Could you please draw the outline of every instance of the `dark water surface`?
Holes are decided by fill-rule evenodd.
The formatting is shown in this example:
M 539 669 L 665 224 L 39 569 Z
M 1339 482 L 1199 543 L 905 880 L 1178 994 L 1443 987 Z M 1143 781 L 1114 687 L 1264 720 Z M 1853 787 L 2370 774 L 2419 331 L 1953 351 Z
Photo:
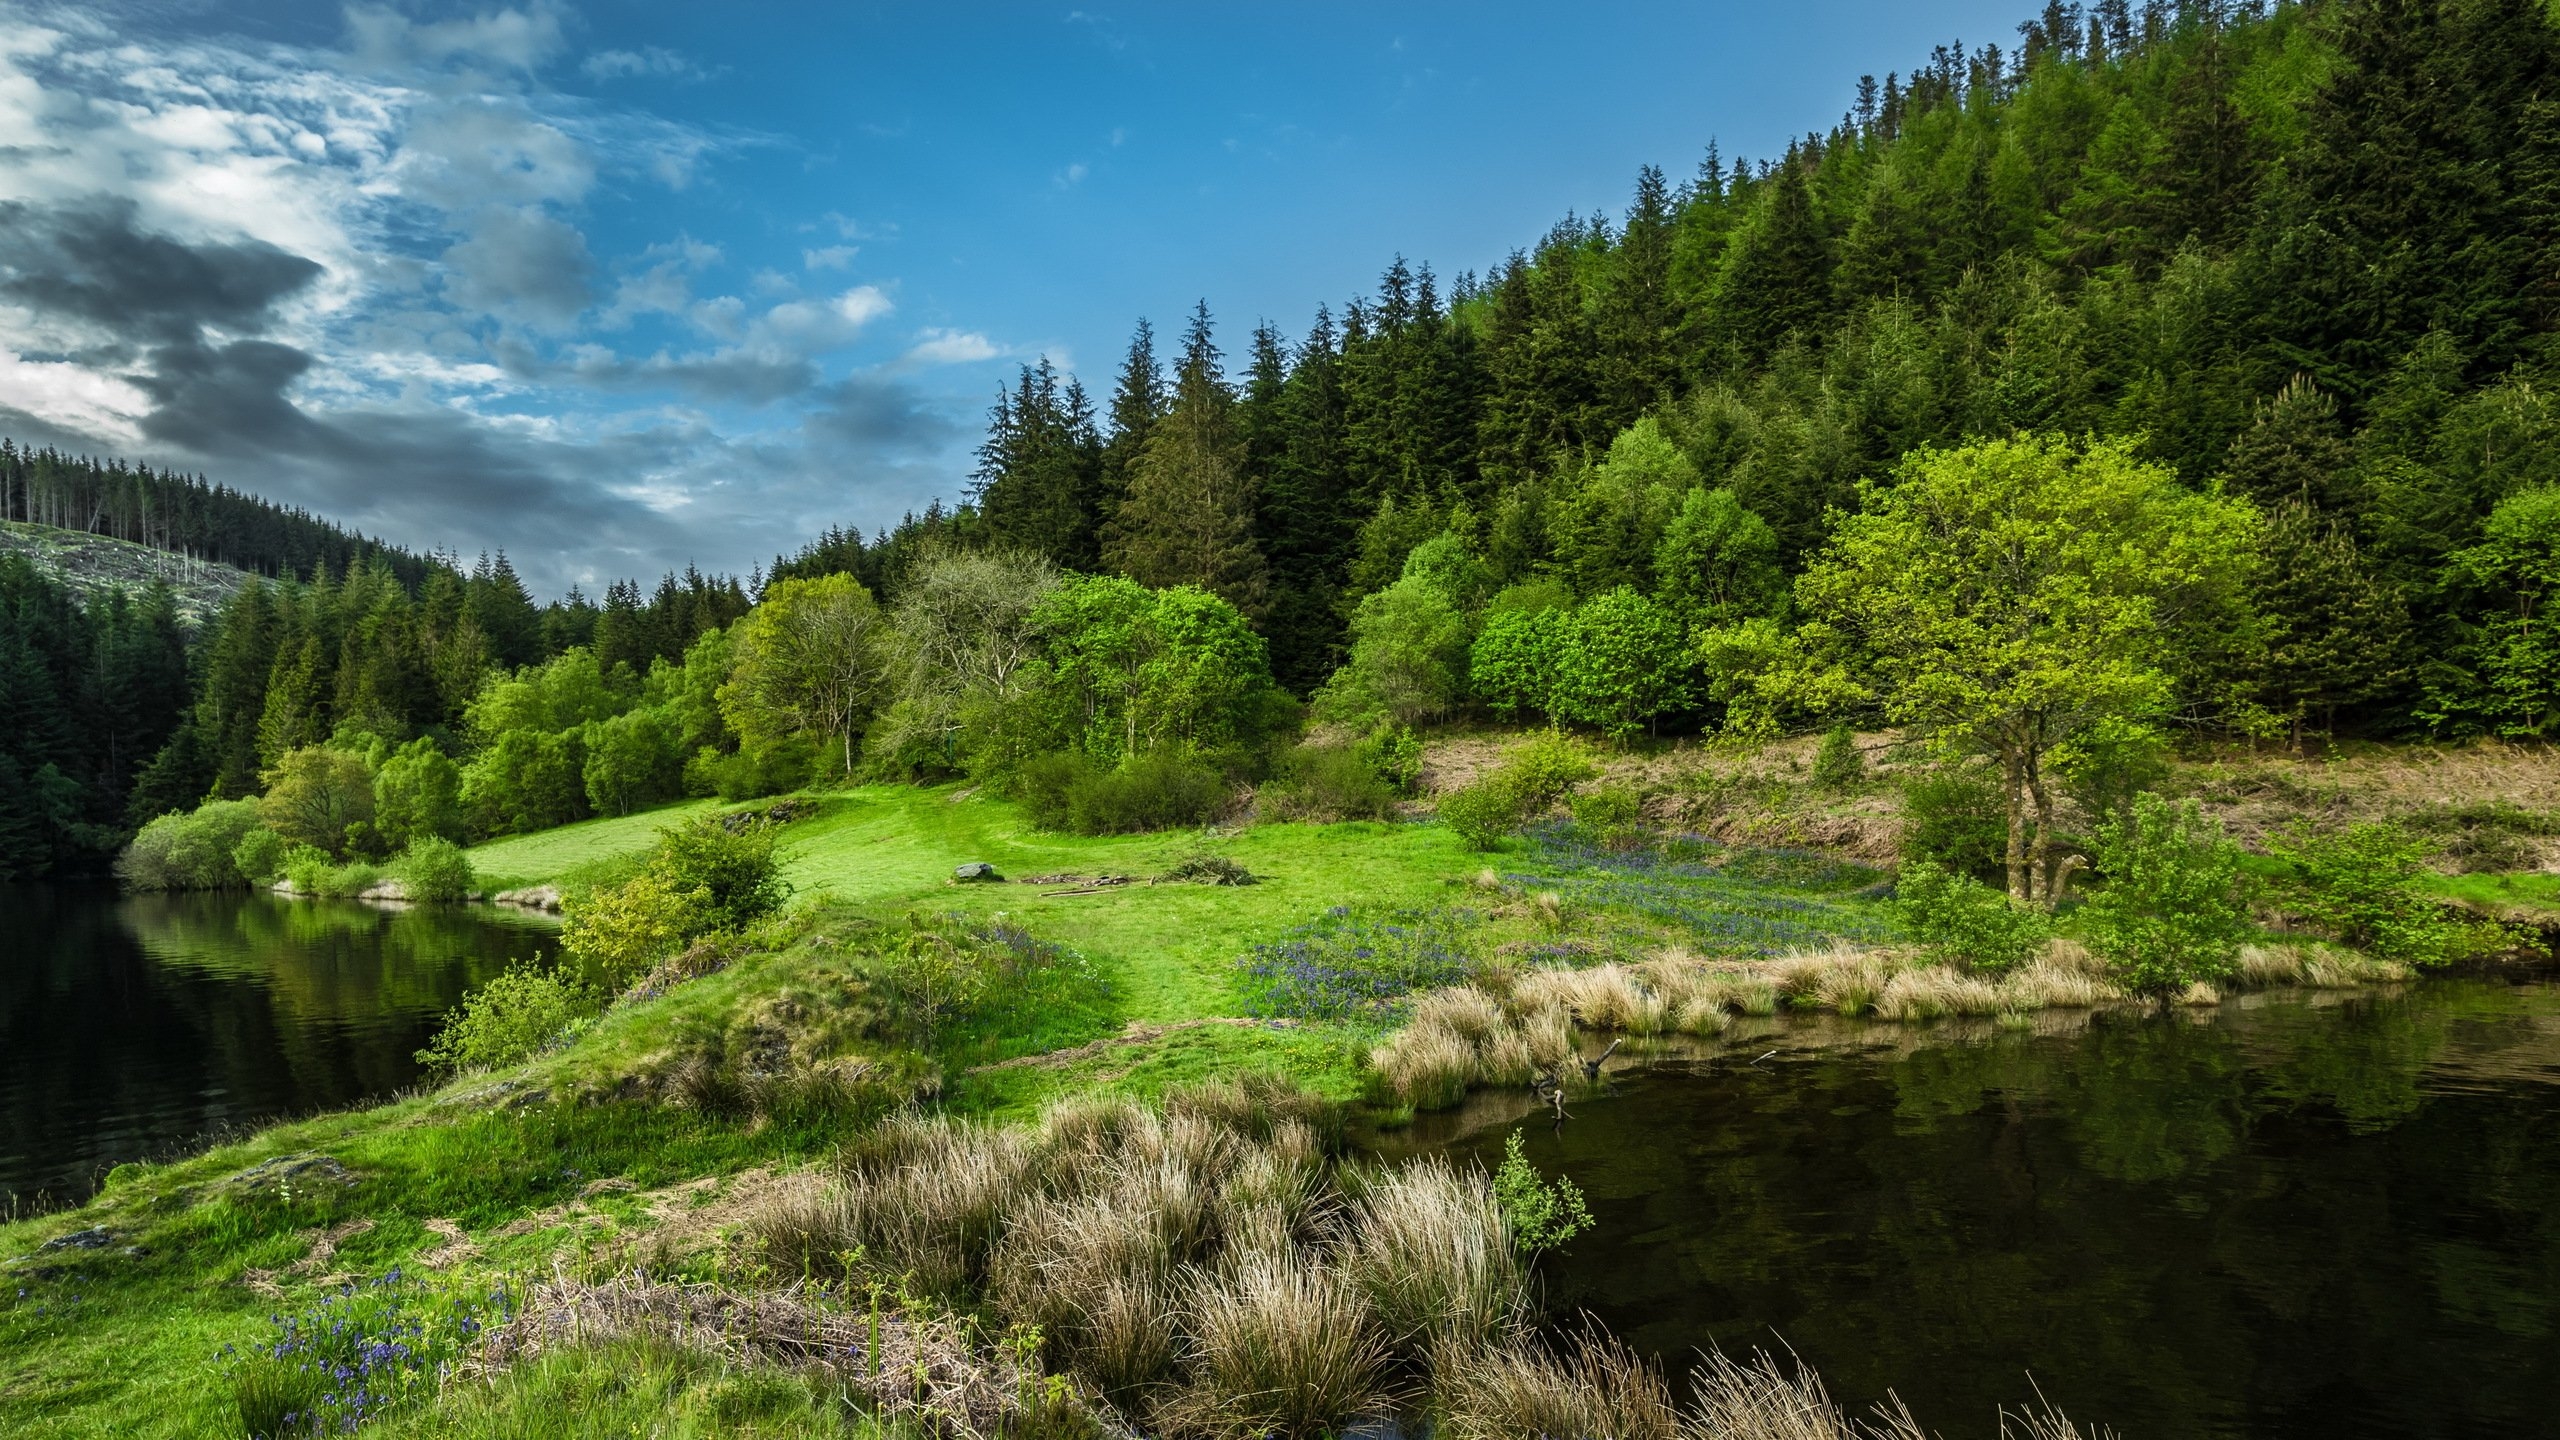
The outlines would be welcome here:
M 252 894 L 124 896 L 107 887 L 0 886 L 0 1195 L 84 1197 L 114 1163 L 162 1156 L 225 1128 L 385 1095 L 418 1077 L 413 1055 L 463 994 L 516 959 L 549 952 L 552 930 L 530 916 L 481 907 L 436 906 L 394 911 L 353 902 L 292 901 Z
M 2044 1392 L 2081 1422 L 2103 1421 L 2129 1440 L 2181 1437 L 2560 1436 L 2560 986 L 2448 979 L 2385 996 L 2260 996 L 2204 1015 L 2045 1017 L 2036 1032 L 1781 1026 L 1618 1076 L 1613 1094 L 1578 1101 L 1562 1130 L 1502 1099 L 1420 1126 L 1396 1147 L 1443 1144 L 1498 1164 L 1505 1135 L 1524 1126 L 1529 1158 L 1584 1188 L 1600 1228 L 1544 1264 L 1551 1300 L 1590 1312 L 1682 1374 L 1697 1346 L 1793 1348 L 1856 1410 L 1896 1390 L 1929 1428 L 1953 1439 L 1996 1435 L 1995 1410 Z

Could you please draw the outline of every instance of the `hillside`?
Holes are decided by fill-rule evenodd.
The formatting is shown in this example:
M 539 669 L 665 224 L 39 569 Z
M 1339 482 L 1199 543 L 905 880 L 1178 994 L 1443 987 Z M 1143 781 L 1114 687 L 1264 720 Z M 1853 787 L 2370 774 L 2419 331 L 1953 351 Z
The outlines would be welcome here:
M 64 582 L 84 601 L 115 588 L 138 592 L 155 581 L 165 581 L 176 595 L 179 613 L 189 625 L 200 625 L 211 619 L 223 604 L 256 577 L 246 571 L 95 533 L 13 521 L 0 521 L 0 554 L 21 554 Z

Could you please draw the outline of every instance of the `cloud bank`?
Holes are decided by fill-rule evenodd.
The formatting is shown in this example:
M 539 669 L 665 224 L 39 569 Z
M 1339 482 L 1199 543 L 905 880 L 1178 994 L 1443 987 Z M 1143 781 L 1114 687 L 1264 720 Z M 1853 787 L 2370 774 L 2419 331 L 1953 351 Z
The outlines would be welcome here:
M 692 564 L 743 571 L 833 522 L 877 526 L 959 483 L 987 376 L 964 371 L 1008 353 L 978 331 L 900 325 L 897 277 L 868 270 L 853 244 L 807 248 L 796 272 L 739 275 L 721 248 L 678 233 L 613 237 L 594 218 L 601 199 L 716 184 L 722 156 L 756 143 L 554 87 L 555 72 L 633 94 L 702 76 L 661 50 L 569 54 L 570 16 L 538 4 L 435 21 L 359 5 L 328 48 L 150 35 L 149 16 L 22 8 L 0 13 L 0 431 L 22 441 L 187 468 L 416 548 L 504 549 L 546 589 Z

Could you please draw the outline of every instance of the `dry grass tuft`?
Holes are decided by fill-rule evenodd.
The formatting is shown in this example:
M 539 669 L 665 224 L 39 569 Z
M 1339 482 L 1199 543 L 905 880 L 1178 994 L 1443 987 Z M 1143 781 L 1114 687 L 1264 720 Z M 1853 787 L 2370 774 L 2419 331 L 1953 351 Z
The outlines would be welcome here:
M 1218 1436 L 1314 1435 L 1331 1430 L 1377 1403 L 1389 1355 L 1363 1294 L 1338 1276 L 1295 1255 L 1256 1255 L 1220 1273 L 1196 1270 L 1188 1274 L 1192 1339 L 1190 1383 L 1158 1412 L 1174 1429 Z
M 1991 1015 L 2009 1007 L 2001 986 L 1941 964 L 1903 969 L 1887 981 L 1873 1005 L 1877 1018 L 1899 1021 L 1920 1021 L 1952 1015 Z
M 1437 1159 L 1408 1165 L 1378 1178 L 1363 1195 L 1357 1222 L 1341 1251 L 1345 1273 L 1365 1294 L 1390 1336 L 1401 1344 L 1429 1340 L 1435 1348 L 1480 1346 L 1522 1322 L 1526 1306 L 1526 1276 L 1486 1177 L 1480 1172 L 1463 1172 Z
M 1593 1328 L 1569 1343 L 1562 1353 L 1526 1336 L 1445 1368 L 1438 1385 L 1443 1411 L 1441 1433 L 1453 1440 L 1532 1440 L 1536 1437 L 1610 1437 L 1614 1440 L 1675 1440 L 1693 1433 L 1659 1374 L 1627 1347 Z M 1725 1440 L 1725 1431 L 1707 1431 L 1702 1434 Z

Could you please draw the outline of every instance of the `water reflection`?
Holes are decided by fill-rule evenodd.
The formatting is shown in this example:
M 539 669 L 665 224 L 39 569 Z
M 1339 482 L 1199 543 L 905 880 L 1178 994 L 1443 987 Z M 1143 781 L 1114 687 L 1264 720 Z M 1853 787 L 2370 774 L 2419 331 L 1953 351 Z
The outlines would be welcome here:
M 1676 1364 L 1696 1346 L 1792 1346 L 1856 1406 L 1896 1390 L 1948 1437 L 1996 1435 L 1995 1408 L 2031 1397 L 2029 1377 L 2079 1418 L 2104 1420 L 2128 1436 L 2432 1436 L 2550 1433 L 2549 1400 L 2560 1373 L 2560 988 L 2452 980 L 2382 996 L 2264 997 L 2206 1014 L 2051 1017 L 2039 1033 L 1778 1025 L 1621 1077 L 1614 1096 L 1583 1101 L 1559 1132 L 1505 1096 L 1396 1140 L 1398 1149 L 1441 1143 L 1494 1161 L 1511 1126 L 1526 1125 L 1531 1158 L 1583 1184 L 1602 1229 L 1547 1266 L 1552 1293 Z
M 460 996 L 519 957 L 547 954 L 551 931 L 530 917 L 473 907 L 379 908 L 353 902 L 293 902 L 262 895 L 123 896 L 104 888 L 0 886 L 0 1192 L 81 1196 L 113 1163 L 160 1154 L 222 1127 L 384 1095 L 417 1078 L 413 1054 Z

